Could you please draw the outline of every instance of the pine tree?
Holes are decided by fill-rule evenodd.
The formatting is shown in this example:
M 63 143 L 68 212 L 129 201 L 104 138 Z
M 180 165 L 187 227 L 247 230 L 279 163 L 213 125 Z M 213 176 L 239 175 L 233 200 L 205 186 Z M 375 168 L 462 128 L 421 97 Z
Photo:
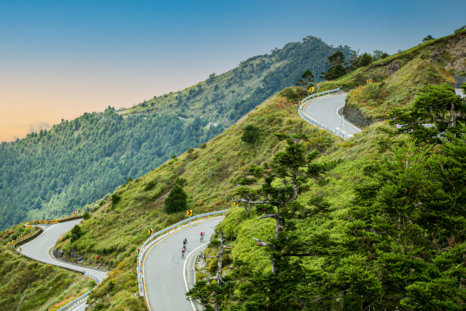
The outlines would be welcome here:
M 168 196 L 164 202 L 165 212 L 170 214 L 173 213 L 186 210 L 187 208 L 187 195 L 180 184 L 176 183 L 170 192 Z

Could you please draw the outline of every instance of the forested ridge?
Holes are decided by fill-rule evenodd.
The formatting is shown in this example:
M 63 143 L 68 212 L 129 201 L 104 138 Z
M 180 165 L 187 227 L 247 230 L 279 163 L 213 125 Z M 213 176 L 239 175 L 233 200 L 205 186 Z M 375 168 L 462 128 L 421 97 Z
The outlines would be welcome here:
M 328 56 L 338 51 L 348 58 L 355 53 L 348 46 L 330 47 L 318 38 L 307 36 L 300 42 L 287 43 L 282 49 L 275 48 L 268 54 L 255 56 L 241 62 L 239 66 L 221 75 L 211 74 L 208 79 L 184 90 L 168 94 L 148 100 L 124 112 L 125 113 L 139 113 L 147 111 L 153 111 L 159 113 L 166 113 L 177 114 L 185 118 L 193 118 L 197 116 L 202 116 L 212 122 L 221 123 L 228 127 L 270 96 L 284 88 L 295 84 L 305 70 L 309 70 L 319 82 L 321 73 L 329 69 Z
M 281 49 L 275 49 L 269 54 L 256 56 L 243 62 L 236 68 L 221 75 L 211 75 L 207 80 L 185 90 L 160 96 L 120 113 L 111 108 L 102 113 L 87 113 L 77 119 L 56 124 L 51 130 L 28 134 L 27 138 L 0 145 L 0 230 L 26 219 L 54 217 L 68 213 L 100 198 L 128 179 L 141 176 L 170 158 L 211 139 L 271 95 L 284 87 L 294 84 L 304 70 L 310 68 L 316 72 L 325 70 L 327 57 L 338 49 L 329 46 L 318 38 L 308 37 L 301 42 L 290 43 Z M 352 51 L 347 47 L 339 47 L 347 56 Z
M 123 117 L 112 108 L 108 108 L 104 113 L 87 113 L 72 121 L 65 121 L 55 126 L 51 130 L 28 134 L 28 138 L 12 143 L 1 143 L 0 148 L 0 198 L 1 227 L 5 227 L 25 219 L 48 218 L 68 213 L 100 198 L 128 179 L 138 177 L 167 160 L 170 156 L 179 154 L 191 147 L 195 147 L 224 130 L 222 126 L 207 126 L 206 121 L 199 118 L 189 121 L 182 120 L 175 116 L 133 115 Z

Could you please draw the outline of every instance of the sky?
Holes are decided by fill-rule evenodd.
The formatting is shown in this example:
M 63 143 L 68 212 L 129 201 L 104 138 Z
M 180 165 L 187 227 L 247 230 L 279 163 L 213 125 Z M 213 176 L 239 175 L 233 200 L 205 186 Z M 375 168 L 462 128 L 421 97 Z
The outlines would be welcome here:
M 448 35 L 465 24 L 466 1 L 448 0 L 437 1 L 421 0 L 362 1 L 266 0 L 165 1 L 81 0 L 0 0 L 0 141 L 11 141 L 25 136 L 28 132 L 48 128 L 62 119 L 71 120 L 87 112 L 102 111 L 109 106 L 119 108 L 132 106 L 152 97 L 183 89 L 205 79 L 212 73 L 220 74 L 236 67 L 241 61 L 256 55 L 268 53 L 273 49 L 312 35 L 333 46 L 346 45 L 359 52 L 385 51 L 391 54 L 418 44 L 428 34 L 437 37 Z

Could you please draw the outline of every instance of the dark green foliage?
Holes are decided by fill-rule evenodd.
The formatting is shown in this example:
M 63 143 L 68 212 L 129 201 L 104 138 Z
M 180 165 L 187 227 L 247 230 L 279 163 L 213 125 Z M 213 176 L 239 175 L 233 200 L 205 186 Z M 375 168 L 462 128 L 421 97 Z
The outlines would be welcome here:
M 363 67 L 369 65 L 372 61 L 373 60 L 371 55 L 367 53 L 365 53 L 360 56 L 359 55 L 358 62 L 358 67 Z
M 399 109 L 394 109 L 390 116 L 392 122 L 401 126 L 398 130 L 400 132 L 407 132 L 420 141 L 427 141 L 434 142 L 439 141 L 439 137 L 446 132 L 455 133 L 458 122 L 462 122 L 466 121 L 466 100 L 455 94 L 454 89 L 448 84 L 440 85 L 429 85 L 422 89 L 419 95 L 411 106 Z
M 389 56 L 389 54 L 385 52 L 379 50 L 375 50 L 373 53 L 373 57 L 372 55 L 373 60 L 378 60 L 383 59 Z
M 383 287 L 383 295 L 367 294 L 367 303 L 378 309 L 388 306 L 420 310 L 460 310 L 461 292 L 459 286 L 461 273 L 465 272 L 459 249 L 465 249 L 464 237 L 466 205 L 463 199 L 466 187 L 464 176 L 459 177 L 459 170 L 464 170 L 464 164 L 459 164 L 458 160 L 466 157 L 465 134 L 445 144 L 438 154 L 432 154 L 432 147 L 417 147 L 411 142 L 393 150 L 393 155 L 380 160 L 369 171 L 367 182 L 357 189 L 357 197 L 356 204 L 352 212 L 354 220 L 348 224 L 348 234 L 353 239 L 348 249 L 364 254 L 366 271 L 380 274 L 377 283 Z M 457 163 L 459 167 L 455 169 L 453 163 Z
M 190 147 L 194 147 L 223 131 L 223 126 L 204 128 L 208 121 L 203 121 L 194 128 L 192 121 L 184 121 L 174 116 L 130 115 L 125 119 L 112 109 L 108 109 L 103 113 L 87 113 L 72 121 L 65 121 L 40 135 L 35 133 L 30 134 L 25 139 L 10 143 L 0 143 L 0 176 L 0 196 L 3 200 L 0 204 L 0 228 L 28 219 L 43 218 L 52 218 L 66 214 L 100 198 L 132 178 L 137 178 L 166 161 L 171 154 L 179 154 Z
M 225 129 L 276 92 L 294 84 L 307 68 L 314 74 L 328 69 L 324 62 L 327 57 L 337 51 L 317 38 L 307 37 L 301 42 L 287 44 L 284 48 L 275 50 L 270 54 L 257 56 L 244 61 L 236 68 L 222 75 L 211 75 L 208 80 L 182 91 L 165 95 L 149 100 L 122 114 L 109 107 L 104 113 L 87 113 L 73 121 L 64 121 L 50 130 L 29 134 L 25 139 L 0 144 L 0 196 L 2 200 L 0 208 L 0 229 L 27 219 L 56 217 L 66 214 L 100 198 L 125 182 L 128 177 L 136 179 L 168 160 L 171 155 L 184 153 L 187 149 L 202 145 Z M 345 46 L 342 50 L 346 56 L 352 52 Z
M 260 133 L 259 128 L 253 125 L 246 125 L 244 128 L 242 137 L 241 138 L 242 141 L 249 144 L 254 144 L 259 138 Z
M 344 66 L 345 62 L 345 58 L 344 54 L 340 51 L 335 52 L 335 53 L 328 57 L 328 59 L 330 67 L 324 74 L 324 78 L 327 80 L 333 80 L 338 78 L 346 74 L 346 69 Z
M 423 38 L 423 42 L 426 42 L 431 41 L 435 38 L 431 37 L 433 36 L 429 34 L 428 36 L 427 34 L 427 36 Z
M 116 194 L 112 194 L 111 199 L 111 200 L 113 206 L 117 204 L 120 200 L 121 198 L 118 194 L 114 193 Z
M 90 213 L 89 212 L 85 212 L 83 215 L 83 219 L 87 220 L 88 219 L 90 218 Z
M 165 212 L 170 214 L 173 213 L 186 210 L 187 208 L 187 195 L 184 191 L 182 187 L 179 183 L 176 183 L 165 200 L 164 203 Z
M 154 180 L 149 181 L 146 185 L 145 184 L 144 191 L 148 191 L 153 189 L 156 185 L 156 181 Z
M 308 87 L 312 85 L 314 81 L 314 74 L 308 69 L 301 75 L 301 79 L 298 80 L 296 84 L 296 85 L 301 86 Z
M 79 225 L 75 225 L 71 231 L 70 234 L 70 238 L 71 242 L 73 242 L 79 239 L 79 237 L 83 234 L 80 226 Z
M 335 207 L 325 200 L 326 196 L 319 191 L 305 201 L 293 201 L 290 172 L 301 171 L 308 179 L 317 176 L 328 166 L 313 162 L 317 155 L 313 153 L 305 155 L 299 143 L 289 141 L 286 151 L 277 153 L 271 163 L 260 166 L 252 166 L 245 177 L 236 181 L 243 185 L 255 185 L 241 188 L 237 191 L 244 200 L 237 200 L 246 207 L 256 206 L 243 215 L 245 223 L 257 226 L 259 221 L 251 222 L 257 216 L 274 219 L 277 224 L 274 238 L 257 242 L 257 247 L 264 247 L 274 266 L 272 271 L 253 272 L 250 267 L 239 260 L 234 260 L 225 277 L 228 281 L 220 294 L 217 288 L 205 282 L 197 284 L 190 294 L 208 304 L 219 303 L 222 310 L 437 310 L 463 310 L 465 297 L 464 278 L 466 271 L 464 263 L 466 224 L 466 127 L 461 121 L 452 133 L 446 132 L 435 144 L 421 143 L 407 136 L 402 139 L 393 133 L 385 138 L 388 144 L 376 157 L 365 163 L 364 174 L 353 184 L 355 195 L 347 210 L 335 211 Z M 255 231 L 243 225 L 236 233 L 229 231 L 233 246 L 245 247 L 245 239 L 251 239 L 249 232 Z M 220 229 L 237 226 L 242 217 L 234 213 L 230 223 Z M 246 258 L 246 254 L 237 254 L 237 258 Z M 332 233 L 327 228 L 340 227 Z M 302 176 L 296 179 L 306 183 Z M 442 96 L 436 99 L 441 103 Z M 308 162 L 305 166 L 298 164 Z
M 301 99 L 305 98 L 308 94 L 307 90 L 302 88 L 290 87 L 291 88 L 287 88 L 280 92 L 280 96 L 287 98 L 290 101 L 297 104 Z

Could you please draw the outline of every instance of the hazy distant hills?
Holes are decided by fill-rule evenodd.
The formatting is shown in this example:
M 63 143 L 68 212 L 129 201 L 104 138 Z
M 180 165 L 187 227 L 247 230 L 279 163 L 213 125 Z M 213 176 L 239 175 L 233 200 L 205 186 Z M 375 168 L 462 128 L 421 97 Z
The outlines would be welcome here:
M 211 75 L 207 80 L 187 89 L 152 99 L 118 114 L 111 106 L 103 113 L 87 113 L 75 120 L 62 122 L 49 130 L 29 134 L 25 139 L 0 144 L 0 230 L 27 219 L 57 216 L 68 213 L 100 198 L 128 179 L 141 176 L 170 158 L 211 139 L 274 93 L 288 86 L 293 85 L 305 70 L 309 69 L 317 76 L 327 69 L 326 59 L 338 49 L 348 56 L 353 52 L 347 47 L 332 48 L 318 38 L 306 37 L 302 42 L 290 43 L 281 49 L 275 49 L 269 54 L 253 57 L 241 63 L 237 68 L 220 75 Z

